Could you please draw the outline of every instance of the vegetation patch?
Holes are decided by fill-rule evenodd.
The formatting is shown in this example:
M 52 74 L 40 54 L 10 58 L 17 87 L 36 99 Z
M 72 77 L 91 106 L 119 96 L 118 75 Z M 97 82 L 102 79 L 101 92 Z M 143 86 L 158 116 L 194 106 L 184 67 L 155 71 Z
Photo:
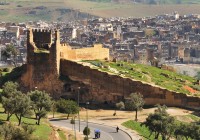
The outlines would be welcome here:
M 25 71 L 24 72 L 25 68 L 26 65 L 21 65 L 23 66 L 17 67 L 11 70 L 13 71 L 9 72 L 1 72 L 0 82 L 0 86 L 2 86 L 5 82 L 10 81 L 17 81 L 22 75 Z
M 178 120 L 174 117 L 169 115 L 166 110 L 167 108 L 164 104 L 164 106 L 157 105 L 157 109 L 153 111 L 155 112 L 154 113 L 150 113 L 144 122 L 141 123 L 137 122 L 131 120 L 123 123 L 122 125 L 133 130 L 137 131 L 140 135 L 146 139 L 151 140 L 158 139 L 167 140 L 172 138 L 184 140 L 188 140 L 193 139 L 195 140 L 200 139 L 200 134 L 199 136 L 200 128 L 199 121 L 198 117 L 193 115 L 189 116 L 185 115 L 184 117 L 190 117 L 195 121 L 191 123 L 185 122 L 183 122 Z
M 23 118 L 23 123 L 26 124 L 27 124 L 34 127 L 35 128 L 35 132 L 34 130 L 33 135 L 39 139 L 40 140 L 48 140 L 48 138 L 52 130 L 52 129 L 49 125 L 45 120 L 46 119 L 42 119 L 42 121 L 41 125 L 34 125 L 36 124 L 36 120 L 29 118 Z M 3 123 L 4 125 L 7 115 L 3 113 L 4 109 L 2 108 L 2 104 L 0 104 L 0 113 L 1 111 L 0 118 L 0 125 L 1 127 Z M 18 121 L 15 115 L 13 115 L 10 119 L 10 120 L 13 124 L 17 124 Z
M 123 77 L 127 77 L 132 79 L 141 81 L 154 85 L 160 86 L 160 87 L 168 89 L 168 90 L 182 93 L 190 95 L 196 94 L 193 96 L 199 96 L 200 90 L 199 85 L 195 84 L 196 83 L 196 79 L 185 75 L 178 74 L 174 72 L 163 70 L 159 68 L 146 65 L 138 64 L 127 62 L 112 62 L 96 60 L 92 61 L 88 60 L 89 61 L 83 61 L 89 63 L 101 71 L 107 72 L 111 74 L 115 74 Z M 195 93 L 188 89 L 193 89 L 194 87 Z M 188 87 L 187 90 L 185 87 Z
M 49 51 L 45 49 L 37 49 L 37 50 L 33 52 L 35 53 L 49 53 Z
M 59 129 L 57 131 L 59 135 L 60 139 L 61 140 L 66 140 L 66 137 L 63 131 Z
M 154 140 L 154 136 L 155 137 L 153 133 L 150 137 L 150 133 L 151 134 L 149 130 L 145 125 L 141 125 L 141 124 L 142 123 L 131 120 L 129 120 L 129 121 L 122 123 L 122 125 L 133 130 L 137 131 L 140 135 L 146 139 L 153 140 Z

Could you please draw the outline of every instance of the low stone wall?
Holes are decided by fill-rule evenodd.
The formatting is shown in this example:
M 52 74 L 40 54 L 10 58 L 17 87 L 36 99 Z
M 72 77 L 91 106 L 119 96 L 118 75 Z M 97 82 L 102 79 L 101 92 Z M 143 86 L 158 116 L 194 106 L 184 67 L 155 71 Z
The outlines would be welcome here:
M 140 81 L 135 81 L 129 78 L 119 77 L 121 76 L 109 74 L 105 72 L 102 72 L 97 69 L 92 69 L 88 66 L 84 66 L 81 64 L 71 61 L 62 59 L 61 62 L 61 74 L 69 76 L 72 80 L 81 82 L 88 86 L 89 90 L 89 92 L 84 95 L 82 99 L 86 99 L 92 100 L 98 102 L 117 102 L 121 100 L 125 99 L 129 97 L 130 93 L 139 92 L 144 96 L 145 101 L 146 105 L 164 104 L 168 106 L 190 107 L 195 108 L 193 107 L 200 108 L 200 98 L 198 97 L 191 97 L 184 94 L 180 93 L 173 92 L 166 89 L 160 88 L 161 87 L 151 85 L 147 83 L 144 83 Z

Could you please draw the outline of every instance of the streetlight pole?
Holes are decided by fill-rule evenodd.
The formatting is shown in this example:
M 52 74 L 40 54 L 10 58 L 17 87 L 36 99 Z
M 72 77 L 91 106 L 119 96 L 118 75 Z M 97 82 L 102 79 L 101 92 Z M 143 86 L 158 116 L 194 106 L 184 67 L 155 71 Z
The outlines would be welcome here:
M 79 111 L 80 113 L 79 101 L 80 89 L 80 87 L 78 87 L 78 115 L 79 127 L 79 133 L 80 131 L 80 114 Z
M 75 129 L 76 121 L 75 120 L 76 116 L 74 116 L 74 130 L 75 140 L 76 140 L 76 127 Z
M 88 128 L 89 130 L 88 125 L 88 108 L 89 102 L 86 102 L 86 111 L 87 123 L 86 121 L 87 125 L 87 140 L 88 138 Z

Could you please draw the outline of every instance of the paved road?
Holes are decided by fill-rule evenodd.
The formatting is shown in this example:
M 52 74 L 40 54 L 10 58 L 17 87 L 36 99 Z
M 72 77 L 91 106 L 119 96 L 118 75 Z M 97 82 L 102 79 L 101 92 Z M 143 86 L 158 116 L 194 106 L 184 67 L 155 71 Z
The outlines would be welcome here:
M 94 130 L 96 129 L 100 129 L 101 131 L 101 138 L 100 136 L 99 140 L 131 140 L 131 138 L 123 131 L 119 130 L 118 134 L 117 132 L 116 134 L 116 128 L 108 126 L 98 124 L 90 123 L 89 121 L 88 125 L 91 131 L 90 137 L 91 139 L 95 139 Z M 54 119 L 50 120 L 50 123 L 58 127 L 65 127 L 73 129 L 72 128 L 72 124 L 70 124 L 70 120 L 63 120 L 57 119 Z M 81 121 L 80 123 L 81 133 L 86 125 L 86 122 Z M 75 127 L 77 131 L 79 129 L 78 122 L 77 120 Z

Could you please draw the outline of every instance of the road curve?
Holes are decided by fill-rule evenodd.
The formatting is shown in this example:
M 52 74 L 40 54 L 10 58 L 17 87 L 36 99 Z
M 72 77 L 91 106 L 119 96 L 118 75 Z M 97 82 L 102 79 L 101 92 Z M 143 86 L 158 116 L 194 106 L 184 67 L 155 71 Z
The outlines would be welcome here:
M 101 137 L 97 140 L 131 140 L 130 136 L 126 133 L 123 131 L 119 130 L 118 134 L 117 132 L 116 134 L 116 128 L 114 127 L 98 124 L 89 122 L 88 125 L 91 131 L 90 137 L 91 139 L 95 139 L 94 130 L 96 129 L 100 129 L 101 133 Z M 73 129 L 72 128 L 72 124 L 70 124 L 70 120 L 62 119 L 53 119 L 49 120 L 50 123 L 55 126 L 60 127 L 64 127 Z M 82 132 L 85 126 L 86 126 L 86 122 L 82 121 L 80 123 L 80 131 Z M 75 127 L 78 132 L 79 127 L 78 122 L 77 120 L 76 123 Z

